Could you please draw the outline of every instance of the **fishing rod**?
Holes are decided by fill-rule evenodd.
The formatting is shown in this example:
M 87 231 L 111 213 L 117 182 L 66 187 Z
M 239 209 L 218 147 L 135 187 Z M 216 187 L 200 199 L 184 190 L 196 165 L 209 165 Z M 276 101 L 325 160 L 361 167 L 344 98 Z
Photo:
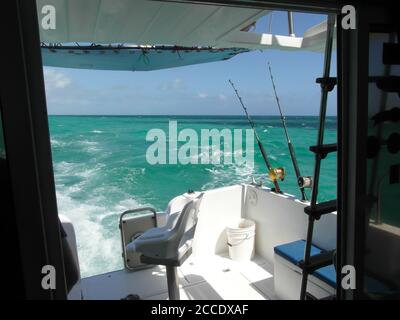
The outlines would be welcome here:
M 307 198 L 306 193 L 305 194 L 304 186 L 302 186 L 301 179 L 306 179 L 301 176 L 296 157 L 294 148 L 289 135 L 286 123 L 286 119 L 282 111 L 279 98 L 276 91 L 276 88 L 274 80 L 272 73 L 270 62 L 268 62 L 268 66 L 271 80 L 275 97 L 279 111 L 280 115 L 280 117 L 285 134 L 292 162 L 296 176 L 298 185 L 300 189 L 303 201 L 308 199 Z
M 245 113 L 247 119 L 250 125 L 253 130 L 255 136 L 261 153 L 265 163 L 269 171 L 269 176 L 273 183 L 275 188 L 275 192 L 280 193 L 282 193 L 277 180 L 278 176 L 282 181 L 284 177 L 284 172 L 283 168 L 280 168 L 274 169 L 269 161 L 265 150 L 261 142 L 259 137 L 254 123 L 250 117 L 250 116 L 243 102 L 241 97 L 238 92 L 235 86 L 231 80 L 229 80 L 229 82 L 235 92 L 238 99 Z

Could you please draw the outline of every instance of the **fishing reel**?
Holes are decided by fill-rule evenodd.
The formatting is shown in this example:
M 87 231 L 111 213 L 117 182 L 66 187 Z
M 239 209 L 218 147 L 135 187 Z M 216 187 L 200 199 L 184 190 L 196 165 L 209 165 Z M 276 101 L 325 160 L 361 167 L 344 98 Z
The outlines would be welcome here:
M 286 173 L 284 168 L 282 167 L 278 167 L 280 168 L 274 168 L 270 169 L 268 175 L 270 180 L 275 181 L 279 180 L 278 179 L 282 181 L 285 179 L 285 175 Z
M 298 184 L 300 188 L 312 188 L 313 183 L 312 178 L 311 176 L 305 176 L 303 177 L 299 177 L 298 180 Z

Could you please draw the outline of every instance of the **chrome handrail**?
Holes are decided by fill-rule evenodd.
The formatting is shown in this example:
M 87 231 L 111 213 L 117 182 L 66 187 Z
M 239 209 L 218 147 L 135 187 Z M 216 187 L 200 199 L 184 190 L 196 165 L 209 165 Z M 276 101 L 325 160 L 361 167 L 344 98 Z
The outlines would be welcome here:
M 123 252 L 124 264 L 127 269 L 132 271 L 136 269 L 130 267 L 127 262 L 126 247 L 125 236 L 124 229 L 122 225 L 123 223 L 123 218 L 127 215 L 133 213 L 144 212 L 149 211 L 153 213 L 153 215 L 155 227 L 157 227 L 157 213 L 155 209 L 151 207 L 138 207 L 140 208 L 130 209 L 125 211 L 120 215 L 119 222 L 119 227 L 121 231 L 121 238 L 122 248 Z

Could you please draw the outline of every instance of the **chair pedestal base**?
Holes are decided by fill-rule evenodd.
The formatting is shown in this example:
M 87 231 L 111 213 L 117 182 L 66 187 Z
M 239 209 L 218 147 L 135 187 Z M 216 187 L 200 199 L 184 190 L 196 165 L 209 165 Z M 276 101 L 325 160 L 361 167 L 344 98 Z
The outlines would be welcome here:
M 179 280 L 177 272 L 177 267 L 171 266 L 166 266 L 167 279 L 168 289 L 169 299 L 172 300 L 180 300 L 179 285 Z

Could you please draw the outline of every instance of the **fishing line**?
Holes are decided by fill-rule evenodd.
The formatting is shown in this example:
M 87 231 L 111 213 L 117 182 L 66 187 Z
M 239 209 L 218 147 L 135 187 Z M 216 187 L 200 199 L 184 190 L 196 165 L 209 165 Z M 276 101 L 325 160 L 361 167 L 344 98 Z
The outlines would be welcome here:
M 251 118 L 244 104 L 242 99 L 237 90 L 235 86 L 231 80 L 228 80 L 230 84 L 235 92 L 238 99 L 245 113 L 247 119 L 250 125 L 253 130 L 259 148 L 265 163 L 267 167 L 269 172 L 269 176 L 272 181 L 274 185 L 275 189 L 274 191 L 278 193 L 282 193 L 277 180 L 279 177 L 282 181 L 284 178 L 284 169 L 282 168 L 278 168 L 274 169 L 269 161 L 267 154 L 261 142 L 257 132 L 256 129 L 255 124 Z
M 300 184 L 300 179 L 302 179 L 298 165 L 295 153 L 294 147 L 291 141 L 288 131 L 286 121 L 286 119 L 282 111 L 279 98 L 277 94 L 276 88 L 271 68 L 271 65 L 269 61 L 268 64 L 269 72 L 273 88 L 274 93 L 278 108 L 279 109 L 280 117 L 285 134 L 288 146 L 289 151 L 297 180 L 297 183 L 299 187 L 303 201 L 308 199 L 307 198 L 303 185 L 302 187 Z

